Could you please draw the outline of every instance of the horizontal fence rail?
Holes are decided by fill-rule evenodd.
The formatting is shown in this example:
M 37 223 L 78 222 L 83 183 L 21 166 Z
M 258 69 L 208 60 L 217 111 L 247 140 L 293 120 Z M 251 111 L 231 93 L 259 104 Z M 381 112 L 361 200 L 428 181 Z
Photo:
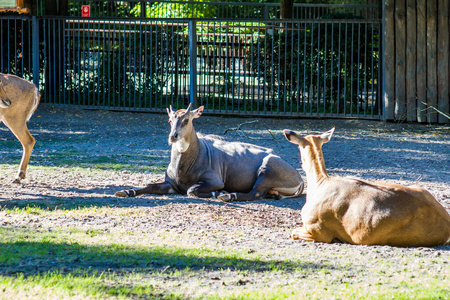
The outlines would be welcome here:
M 82 17 L 82 6 L 89 5 L 91 17 L 107 17 L 174 18 L 205 18 L 228 19 L 280 19 L 280 3 L 235 2 L 214 2 L 192 1 L 178 1 L 130 0 L 122 1 L 100 0 L 73 0 L 68 2 L 68 15 L 72 17 Z M 371 1 L 367 4 L 316 4 L 294 3 L 293 12 L 293 19 L 315 19 L 320 18 L 326 15 L 340 13 L 349 13 L 367 19 L 381 19 L 380 4 Z M 37 2 L 38 14 L 42 16 L 45 10 L 45 1 L 39 0 Z
M 211 113 L 273 115 L 381 118 L 380 67 L 379 54 L 380 22 L 363 20 L 327 20 L 239 22 L 235 21 L 166 19 L 162 20 L 140 19 L 114 19 L 44 18 L 40 21 L 41 51 L 44 74 L 41 80 L 44 90 L 44 102 L 59 104 L 71 104 L 104 108 L 149 111 L 163 111 L 170 103 L 175 107 L 185 107 L 190 102 L 204 106 Z

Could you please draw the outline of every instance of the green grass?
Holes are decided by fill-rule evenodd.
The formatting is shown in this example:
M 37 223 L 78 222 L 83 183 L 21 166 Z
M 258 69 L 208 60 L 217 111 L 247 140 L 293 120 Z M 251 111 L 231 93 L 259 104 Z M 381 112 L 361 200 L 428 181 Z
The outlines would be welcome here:
M 90 143 L 89 139 L 76 138 L 78 139 L 42 140 L 36 145 L 32 155 L 30 165 L 32 166 L 51 167 L 78 168 L 87 168 L 103 170 L 122 171 L 124 170 L 136 172 L 158 172 L 163 173 L 165 170 L 169 161 L 169 154 L 163 157 L 155 155 L 139 154 L 113 153 L 102 151 L 102 152 L 86 150 L 80 150 L 80 144 L 86 143 Z M 0 170 L 8 165 L 18 166 L 20 162 L 22 154 L 22 148 L 18 140 L 8 140 L 6 141 L 1 141 L 1 145 L 0 154 L 4 153 L 0 166 Z M 161 162 L 166 161 L 166 163 Z
M 25 260 L 38 260 L 45 265 L 70 263 L 76 260 L 80 260 L 80 264 L 87 267 L 98 266 L 99 270 L 105 268 L 148 268 L 149 263 L 152 269 L 158 269 L 170 265 L 174 265 L 175 270 L 212 268 L 217 269 L 233 268 L 237 270 L 248 270 L 271 271 L 281 269 L 286 270 L 295 268 L 292 262 L 274 261 L 263 262 L 251 255 L 247 255 L 237 251 L 229 251 L 204 248 L 191 248 L 153 245 L 149 246 L 141 243 L 138 236 L 127 234 L 128 239 L 132 236 L 135 240 L 131 244 L 119 242 L 124 236 L 100 230 L 72 228 L 68 230 L 57 229 L 49 231 L 0 228 L 0 235 L 2 239 L 0 246 L 2 250 L 0 257 L 0 264 L 7 267 L 13 267 Z
M 348 246 L 336 253 L 309 248 L 287 252 L 283 255 L 273 255 L 269 252 L 253 252 L 246 249 L 235 249 L 227 247 L 216 247 L 199 244 L 193 245 L 187 241 L 188 236 L 183 233 L 169 233 L 165 230 L 155 229 L 147 233 L 114 231 L 93 226 L 85 228 L 59 227 L 42 228 L 38 227 L 18 228 L 13 225 L 0 227 L 0 283 L 1 299 L 9 299 L 29 295 L 38 299 L 43 295 L 58 299 L 76 298 L 101 299 L 110 297 L 124 299 L 147 297 L 170 299 L 329 299 L 448 299 L 450 292 L 449 286 L 450 270 L 447 254 L 432 257 L 424 256 L 420 249 L 406 253 L 402 248 L 392 248 L 393 257 L 377 256 L 377 251 L 371 250 L 368 256 L 355 246 Z M 1 210 L 5 214 L 21 216 L 29 215 L 40 218 L 51 218 L 60 217 L 84 219 L 88 216 L 102 216 L 106 214 L 118 222 L 124 218 L 142 216 L 146 212 L 135 208 L 124 211 L 118 208 L 89 207 L 72 210 L 48 210 L 34 207 Z M 208 285 L 217 276 L 223 283 L 223 289 L 208 289 Z M 195 287 L 198 292 L 190 292 L 190 296 L 185 295 L 186 291 Z
M 0 299 L 8 299 L 26 297 L 30 297 L 44 299 L 62 299 L 76 297 L 76 298 L 95 299 L 113 297 L 124 299 L 131 297 L 146 295 L 157 297 L 161 295 L 153 286 L 145 283 L 137 284 L 130 286 L 126 280 L 122 280 L 112 273 L 108 272 L 98 273 L 94 275 L 87 274 L 62 274 L 58 272 L 46 272 L 48 273 L 25 277 L 23 273 L 19 273 L 16 277 L 10 277 L 0 276 L 0 288 L 2 292 Z
M 85 153 L 69 152 L 60 151 L 56 153 L 48 153 L 44 156 L 34 155 L 32 157 L 31 166 L 38 166 L 42 168 L 62 167 L 71 169 L 76 168 L 85 168 L 103 170 L 122 171 L 126 170 L 136 172 L 164 172 L 167 166 L 167 165 L 160 162 L 162 158 L 151 155 L 137 155 L 133 156 L 124 154 L 98 155 L 90 155 Z M 20 162 L 21 154 L 17 154 L 16 157 L 5 159 L 1 165 L 0 163 L 0 169 L 5 168 L 9 165 L 17 168 Z

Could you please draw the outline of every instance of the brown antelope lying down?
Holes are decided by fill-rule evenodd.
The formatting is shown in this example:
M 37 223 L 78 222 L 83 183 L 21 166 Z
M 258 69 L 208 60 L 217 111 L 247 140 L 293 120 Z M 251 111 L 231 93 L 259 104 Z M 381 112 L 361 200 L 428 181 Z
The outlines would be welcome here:
M 243 201 L 261 199 L 268 194 L 280 197 L 297 197 L 303 192 L 303 182 L 297 170 L 283 160 L 270 149 L 244 143 L 234 142 L 227 142 L 219 137 L 196 135 L 193 124 L 193 119 L 200 117 L 203 111 L 203 106 L 191 112 L 190 106 L 186 109 L 173 111 L 171 107 L 167 110 L 171 127 L 169 142 L 172 146 L 170 163 L 166 171 L 165 182 L 151 184 L 144 188 L 136 190 L 127 190 L 116 192 L 115 196 L 124 197 L 130 197 L 145 194 L 169 194 L 180 193 L 205 198 L 216 197 L 224 201 Z
M 336 240 L 353 244 L 403 246 L 430 246 L 439 245 L 449 242 L 450 236 L 450 215 L 427 190 L 419 187 L 406 187 L 394 184 L 384 183 L 370 183 L 359 179 L 335 177 L 329 177 L 326 170 L 322 150 L 322 145 L 330 140 L 335 128 L 320 135 L 312 135 L 301 137 L 291 130 L 284 130 L 284 134 L 289 141 L 299 146 L 303 169 L 306 173 L 307 179 L 307 200 L 301 212 L 303 226 L 293 231 L 292 238 L 312 241 L 329 243 Z
M 28 130 L 26 123 L 36 109 L 39 103 L 40 95 L 35 85 L 28 81 L 13 75 L 8 75 L 0 73 L 0 123 L 3 122 L 21 142 L 23 149 L 23 154 L 17 177 L 13 182 L 16 183 L 20 183 L 20 180 L 25 178 L 27 166 L 29 162 L 32 151 L 35 144 L 35 140 Z

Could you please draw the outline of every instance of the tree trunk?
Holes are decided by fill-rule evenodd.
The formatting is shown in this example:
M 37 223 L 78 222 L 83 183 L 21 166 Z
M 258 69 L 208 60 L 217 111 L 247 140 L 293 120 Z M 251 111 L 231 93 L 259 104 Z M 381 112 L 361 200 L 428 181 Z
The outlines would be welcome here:
M 280 15 L 281 19 L 291 19 L 293 15 L 293 8 L 294 0 L 281 0 L 281 6 Z
M 68 0 L 45 0 L 45 14 L 48 15 L 53 15 L 66 16 L 68 12 Z

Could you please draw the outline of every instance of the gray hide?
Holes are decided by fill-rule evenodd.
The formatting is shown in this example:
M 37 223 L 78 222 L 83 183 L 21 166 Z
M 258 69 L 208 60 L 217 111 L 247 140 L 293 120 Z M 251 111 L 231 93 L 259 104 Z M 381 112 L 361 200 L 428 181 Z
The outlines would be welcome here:
M 146 193 L 161 194 L 178 193 L 201 197 L 217 197 L 224 201 L 243 201 L 260 199 L 269 194 L 278 197 L 295 197 L 301 194 L 303 190 L 303 182 L 297 170 L 279 157 L 272 149 L 256 146 L 251 144 L 235 142 L 228 142 L 218 137 L 197 135 L 193 126 L 193 119 L 200 117 L 203 111 L 203 106 L 191 112 L 190 107 L 174 112 L 171 107 L 167 110 L 171 126 L 168 143 L 172 145 L 171 161 L 167 169 L 164 182 L 150 185 L 143 189 L 116 192 L 116 196 L 133 196 Z

